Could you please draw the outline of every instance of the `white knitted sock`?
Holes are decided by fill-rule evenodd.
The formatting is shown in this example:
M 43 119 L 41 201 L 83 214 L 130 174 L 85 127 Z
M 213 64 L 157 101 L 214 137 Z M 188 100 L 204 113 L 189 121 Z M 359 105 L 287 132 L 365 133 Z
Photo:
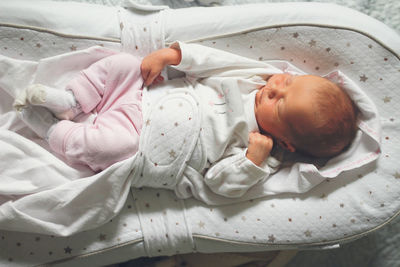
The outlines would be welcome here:
M 57 118 L 62 119 L 66 119 L 71 120 L 82 111 L 80 106 L 71 90 L 61 90 L 53 88 L 40 84 L 34 84 L 26 88 L 26 94 L 27 102 L 33 105 L 42 106 L 47 108 L 54 113 Z

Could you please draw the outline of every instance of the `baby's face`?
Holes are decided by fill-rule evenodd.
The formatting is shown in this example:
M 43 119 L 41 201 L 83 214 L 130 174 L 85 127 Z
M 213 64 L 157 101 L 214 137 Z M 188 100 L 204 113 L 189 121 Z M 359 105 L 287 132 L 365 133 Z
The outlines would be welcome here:
M 320 77 L 310 75 L 296 76 L 288 74 L 277 74 L 270 77 L 266 85 L 257 92 L 255 102 L 255 114 L 258 125 L 261 129 L 270 134 L 279 141 L 283 141 L 287 143 L 292 143 L 289 129 L 289 125 L 294 123 L 306 128 L 308 124 L 314 118 L 313 109 L 313 88 L 312 84 L 321 82 Z

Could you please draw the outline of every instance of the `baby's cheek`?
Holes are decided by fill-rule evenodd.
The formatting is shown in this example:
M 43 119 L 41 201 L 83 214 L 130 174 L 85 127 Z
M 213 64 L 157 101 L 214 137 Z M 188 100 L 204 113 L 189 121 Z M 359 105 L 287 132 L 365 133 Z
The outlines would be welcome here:
M 268 82 L 272 88 L 274 88 L 278 86 L 284 85 L 286 79 L 290 77 L 290 74 L 286 74 L 286 73 L 284 74 L 276 74 L 271 77 L 268 81 Z
M 282 85 L 282 79 L 279 77 L 273 77 L 268 81 L 267 86 L 268 84 L 269 88 L 276 89 L 281 83 Z

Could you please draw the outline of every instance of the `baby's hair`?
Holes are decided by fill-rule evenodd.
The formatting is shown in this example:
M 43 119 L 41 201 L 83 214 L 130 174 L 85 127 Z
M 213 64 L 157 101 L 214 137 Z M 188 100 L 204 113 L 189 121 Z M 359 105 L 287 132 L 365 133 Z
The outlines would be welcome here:
M 297 150 L 306 154 L 316 157 L 331 157 L 337 155 L 347 147 L 353 140 L 357 130 L 356 119 L 357 110 L 354 104 L 346 93 L 336 84 L 328 80 L 323 78 L 324 81 L 314 89 L 314 120 L 306 127 L 296 127 L 296 123 L 290 124 L 290 128 L 292 139 Z

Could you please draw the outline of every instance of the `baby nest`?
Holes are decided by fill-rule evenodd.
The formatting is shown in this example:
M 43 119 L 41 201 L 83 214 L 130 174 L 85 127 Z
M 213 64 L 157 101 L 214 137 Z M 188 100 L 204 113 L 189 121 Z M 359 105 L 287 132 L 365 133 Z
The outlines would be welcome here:
M 365 175 L 355 169 L 336 179 L 325 181 L 305 194 L 285 194 L 222 206 L 209 206 L 194 199 L 178 200 L 172 191 L 157 189 L 133 189 L 119 215 L 99 228 L 67 237 L 7 231 L 0 231 L 0 263 L 9 266 L 34 265 L 48 263 L 83 265 L 90 260 L 102 265 L 145 256 L 158 256 L 195 252 L 240 252 L 335 247 L 363 236 L 384 226 L 400 213 L 400 170 L 398 166 L 400 160 L 399 129 L 400 36 L 380 22 L 353 10 L 331 4 L 309 3 L 281 3 L 240 6 L 233 7 L 144 10 L 136 5 L 127 9 L 75 3 L 39 2 L 19 2 L 5 1 L 0 4 L 0 18 L 2 55 L 19 59 L 35 60 L 96 45 L 143 55 L 178 40 L 206 45 L 258 60 L 285 60 L 312 74 L 323 75 L 334 70 L 340 70 L 356 82 L 377 105 L 382 125 L 381 156 Z M 11 129 L 40 144 L 11 114 L 12 98 L 0 89 L 2 128 Z M 19 15 L 27 8 L 32 11 L 28 14 Z

